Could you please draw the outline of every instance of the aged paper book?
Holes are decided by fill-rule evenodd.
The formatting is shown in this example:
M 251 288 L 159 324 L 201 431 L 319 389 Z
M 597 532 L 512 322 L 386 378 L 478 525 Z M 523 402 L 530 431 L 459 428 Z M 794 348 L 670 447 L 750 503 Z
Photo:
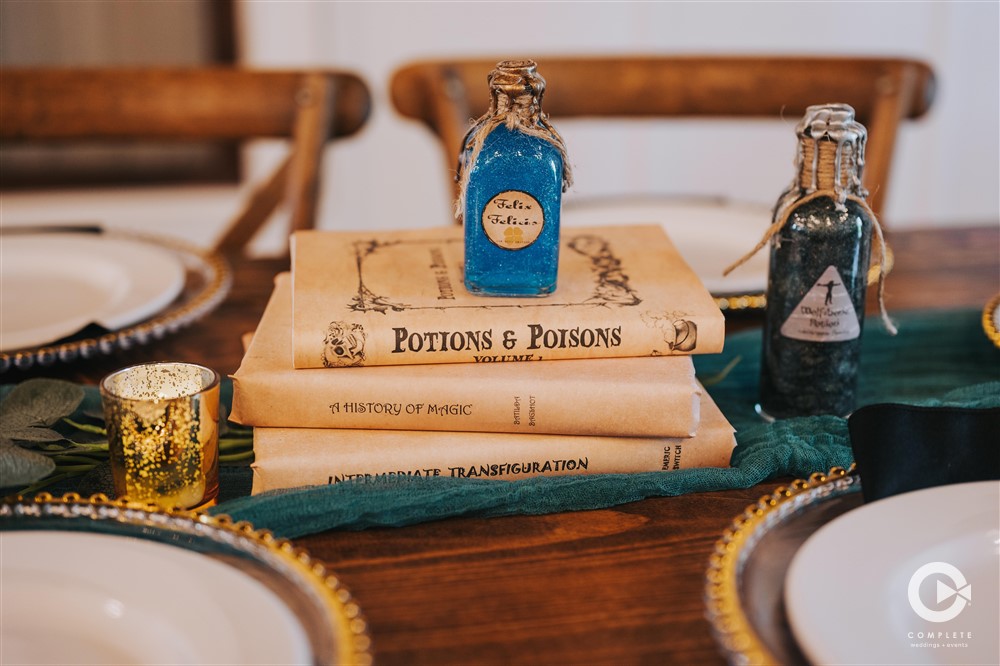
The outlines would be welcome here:
M 515 360 L 650 356 L 720 352 L 724 341 L 724 318 L 715 301 L 658 225 L 564 228 L 560 248 L 558 287 L 552 295 L 539 298 L 486 297 L 470 295 L 463 283 L 463 236 L 460 227 L 384 232 L 299 231 L 292 238 L 294 365 L 298 368 L 450 363 L 460 362 L 483 364 Z
M 483 364 L 451 364 L 344 368 L 335 372 L 324 369 L 294 369 L 291 364 L 291 285 L 288 273 L 276 278 L 275 289 L 241 365 L 233 377 L 234 390 L 232 420 L 246 425 L 278 427 L 353 428 L 685 437 L 694 434 L 699 424 L 701 388 L 697 382 L 691 357 L 681 356 Z
M 703 423 L 693 438 L 642 438 L 407 431 L 355 430 L 300 428 L 254 428 L 253 494 L 284 488 L 337 483 L 348 479 L 387 480 L 397 476 L 511 479 L 574 474 L 629 473 L 708 467 L 727 467 L 736 442 L 733 429 L 707 393 L 703 397 Z

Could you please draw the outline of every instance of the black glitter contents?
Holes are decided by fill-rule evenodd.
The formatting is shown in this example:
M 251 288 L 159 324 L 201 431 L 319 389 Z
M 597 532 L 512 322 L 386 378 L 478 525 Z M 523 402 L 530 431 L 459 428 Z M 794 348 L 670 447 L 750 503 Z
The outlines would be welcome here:
M 760 407 L 767 416 L 778 418 L 825 414 L 845 416 L 854 409 L 857 372 L 859 364 L 871 243 L 872 221 L 863 207 L 849 198 L 845 203 L 846 210 L 837 210 L 831 197 L 820 197 L 801 204 L 792 211 L 785 226 L 771 241 L 767 304 L 761 367 Z M 851 334 L 836 331 L 837 327 L 857 324 L 857 334 L 849 339 L 819 341 L 789 337 L 781 331 L 790 317 L 798 317 L 804 327 L 817 329 L 816 337 L 847 337 Z M 853 313 L 848 313 L 847 298 L 853 307 Z M 836 268 L 836 274 L 828 273 L 830 267 Z

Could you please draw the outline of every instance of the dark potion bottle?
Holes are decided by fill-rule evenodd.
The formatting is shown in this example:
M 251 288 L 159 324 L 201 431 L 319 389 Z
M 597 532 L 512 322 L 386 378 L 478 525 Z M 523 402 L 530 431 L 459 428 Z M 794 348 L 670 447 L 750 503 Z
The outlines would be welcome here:
M 865 200 L 867 194 L 861 183 L 867 130 L 854 119 L 854 109 L 842 103 L 809 107 L 798 127 L 797 177 L 777 201 L 771 232 L 766 314 L 763 340 L 759 411 L 767 418 L 828 414 L 847 416 L 854 407 L 873 228 L 879 233 L 876 220 Z
M 465 245 L 464 280 L 469 291 L 476 294 L 498 296 L 545 296 L 556 289 L 559 249 L 561 195 L 571 181 L 563 140 L 548 121 L 541 106 L 545 83 L 531 60 L 502 61 L 489 76 L 491 102 L 489 111 L 476 122 L 463 143 L 464 149 L 460 161 L 460 196 L 457 213 L 464 217 Z

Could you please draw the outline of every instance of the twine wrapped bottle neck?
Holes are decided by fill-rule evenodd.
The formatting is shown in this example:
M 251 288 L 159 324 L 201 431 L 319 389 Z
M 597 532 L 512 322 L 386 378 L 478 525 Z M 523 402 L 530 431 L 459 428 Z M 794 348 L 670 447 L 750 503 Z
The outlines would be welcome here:
M 784 220 L 792 208 L 803 199 L 821 194 L 829 195 L 835 202 L 837 209 L 843 211 L 848 197 L 866 206 L 867 192 L 862 185 L 862 177 L 867 130 L 855 120 L 853 108 L 845 104 L 811 106 L 795 129 L 799 140 L 795 161 L 796 177 L 785 192 L 780 196 L 775 210 L 774 221 Z
M 475 121 L 463 141 L 456 179 L 459 183 L 459 192 L 455 208 L 455 217 L 461 219 L 464 214 L 466 192 L 470 175 L 488 137 L 493 130 L 502 125 L 511 131 L 516 131 L 542 140 L 550 144 L 558 150 L 563 162 L 563 192 L 567 191 L 572 184 L 572 173 L 563 139 L 549 121 L 542 108 L 542 99 L 545 89 L 545 80 L 537 72 L 535 63 L 529 60 L 501 61 L 488 77 L 491 94 L 490 107 L 486 114 Z
M 839 144 L 825 137 L 820 139 L 804 138 L 800 141 L 800 158 L 798 185 L 804 195 L 817 191 L 833 192 L 838 201 L 843 202 L 849 194 L 863 199 L 868 195 L 861 185 L 861 163 L 857 149 L 853 143 Z
M 541 95 L 525 92 L 513 96 L 502 90 L 493 89 L 490 111 L 487 116 L 504 119 L 504 124 L 511 128 L 518 126 L 526 126 L 539 125 L 548 120 L 543 114 L 541 104 Z
M 488 77 L 488 83 L 491 94 L 491 103 L 489 112 L 484 117 L 501 117 L 516 116 L 520 124 L 538 124 L 544 120 L 541 104 L 546 84 L 545 79 L 538 74 L 536 64 L 529 60 L 508 60 L 498 64 Z

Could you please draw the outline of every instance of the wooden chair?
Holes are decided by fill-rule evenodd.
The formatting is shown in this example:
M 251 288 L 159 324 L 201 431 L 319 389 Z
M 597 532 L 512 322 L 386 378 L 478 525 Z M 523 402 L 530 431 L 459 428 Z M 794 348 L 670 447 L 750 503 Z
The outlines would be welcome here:
M 832 102 L 850 103 L 869 132 L 864 180 L 872 195 L 872 206 L 878 213 L 886 198 L 893 148 L 900 121 L 920 117 L 929 109 L 934 95 L 934 74 L 926 64 L 911 60 L 888 58 L 689 56 L 639 56 L 635 57 L 538 57 L 539 70 L 548 82 L 543 106 L 557 124 L 561 118 L 677 118 L 690 117 L 799 119 L 808 105 Z M 394 73 L 391 82 L 392 103 L 403 116 L 421 121 L 439 138 L 444 148 L 447 167 L 452 173 L 470 120 L 487 108 L 486 76 L 502 57 L 486 59 L 421 61 L 406 65 Z
M 289 203 L 292 229 L 311 228 L 315 222 L 322 153 L 327 141 L 355 134 L 369 117 L 370 95 L 366 84 L 355 74 L 337 71 L 269 71 L 226 68 L 82 69 L 17 68 L 0 71 L 0 141 L 14 143 L 150 140 L 175 141 L 215 140 L 224 141 L 264 138 L 287 138 L 292 146 L 286 159 L 266 180 L 256 185 L 215 246 L 219 251 L 240 251 L 282 201 Z

